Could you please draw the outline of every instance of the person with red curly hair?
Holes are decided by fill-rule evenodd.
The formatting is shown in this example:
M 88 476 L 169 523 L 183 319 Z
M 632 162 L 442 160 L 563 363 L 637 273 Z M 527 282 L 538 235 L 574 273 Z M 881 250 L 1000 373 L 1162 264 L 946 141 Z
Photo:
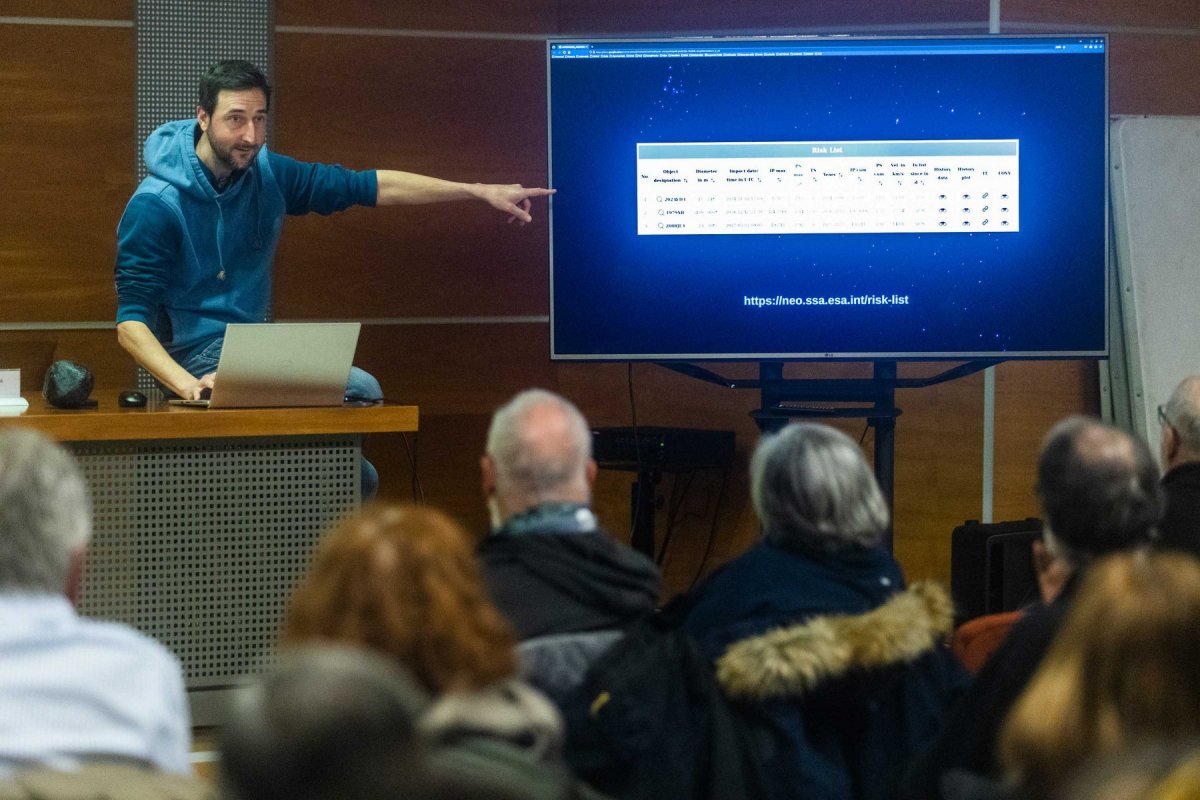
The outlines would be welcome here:
M 544 760 L 556 756 L 562 740 L 562 722 L 552 703 L 517 678 L 516 638 L 513 630 L 488 598 L 468 535 L 444 513 L 423 507 L 384 504 L 367 507 L 332 530 L 318 551 L 310 571 L 293 596 L 282 637 L 284 645 L 322 641 L 357 645 L 388 655 L 408 670 L 437 700 L 420 724 L 426 734 L 446 743 L 477 735 L 505 740 Z

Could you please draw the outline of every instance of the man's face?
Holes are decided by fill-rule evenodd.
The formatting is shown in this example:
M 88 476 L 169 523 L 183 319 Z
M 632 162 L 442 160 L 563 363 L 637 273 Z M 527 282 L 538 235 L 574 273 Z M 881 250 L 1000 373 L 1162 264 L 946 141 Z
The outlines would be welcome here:
M 257 88 L 238 91 L 223 90 L 218 93 L 216 105 L 211 116 L 201 109 L 197 113 L 197 119 L 217 161 L 230 170 L 244 170 L 251 164 L 265 141 L 267 121 L 267 101 L 264 93 Z

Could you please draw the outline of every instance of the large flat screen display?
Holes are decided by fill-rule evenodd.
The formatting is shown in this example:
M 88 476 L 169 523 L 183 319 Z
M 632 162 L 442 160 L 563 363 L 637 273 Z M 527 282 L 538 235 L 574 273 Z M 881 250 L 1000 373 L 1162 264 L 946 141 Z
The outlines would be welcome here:
M 557 192 L 550 208 L 551 350 L 555 360 L 646 360 L 1099 357 L 1107 355 L 1108 172 L 1107 43 L 1103 35 L 1042 37 L 828 38 L 793 37 L 548 42 L 549 173 Z

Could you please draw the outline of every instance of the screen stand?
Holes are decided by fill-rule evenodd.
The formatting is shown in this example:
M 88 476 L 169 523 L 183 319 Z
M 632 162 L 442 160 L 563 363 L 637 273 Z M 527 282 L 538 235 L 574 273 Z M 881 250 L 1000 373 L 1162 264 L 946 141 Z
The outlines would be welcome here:
M 657 485 L 661 482 L 662 473 L 648 468 L 638 471 L 635 482 L 631 486 L 631 504 L 633 523 L 630 546 L 652 559 L 656 559 L 655 546 L 655 513 Z
M 661 362 L 661 366 L 700 380 L 733 389 L 759 389 L 762 406 L 750 414 L 764 433 L 778 431 L 791 420 L 801 418 L 828 419 L 863 418 L 875 430 L 874 471 L 889 508 L 889 520 L 894 509 L 894 474 L 896 418 L 902 413 L 895 403 L 895 390 L 923 388 L 970 375 L 1001 363 L 1003 359 L 986 359 L 966 362 L 926 378 L 900 379 L 897 375 L 897 361 L 874 361 L 872 378 L 857 379 L 788 379 L 783 377 L 784 361 L 760 362 L 758 379 L 729 379 L 694 364 L 682 362 Z M 886 543 L 891 547 L 892 530 L 890 522 Z

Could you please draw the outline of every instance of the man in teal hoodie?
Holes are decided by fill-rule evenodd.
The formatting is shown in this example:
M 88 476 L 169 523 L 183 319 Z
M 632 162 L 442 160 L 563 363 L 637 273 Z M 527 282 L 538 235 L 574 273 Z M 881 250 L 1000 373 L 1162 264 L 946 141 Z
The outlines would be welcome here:
M 351 171 L 335 165 L 304 163 L 270 151 L 264 146 L 271 88 L 262 72 L 248 62 L 232 60 L 215 64 L 201 77 L 197 118 L 167 123 L 150 134 L 143 151 L 149 173 L 131 198 L 119 224 L 115 279 L 118 298 L 117 327 L 119 344 L 172 394 L 194 399 L 212 387 L 226 323 L 260 323 L 267 319 L 271 292 L 272 264 L 284 214 L 331 213 L 356 205 L 423 204 L 476 198 L 509 215 L 510 221 L 529 222 L 531 198 L 547 196 L 554 190 L 507 185 L 458 183 L 394 170 Z M 347 391 L 374 400 L 382 396 L 377 381 L 356 368 Z

